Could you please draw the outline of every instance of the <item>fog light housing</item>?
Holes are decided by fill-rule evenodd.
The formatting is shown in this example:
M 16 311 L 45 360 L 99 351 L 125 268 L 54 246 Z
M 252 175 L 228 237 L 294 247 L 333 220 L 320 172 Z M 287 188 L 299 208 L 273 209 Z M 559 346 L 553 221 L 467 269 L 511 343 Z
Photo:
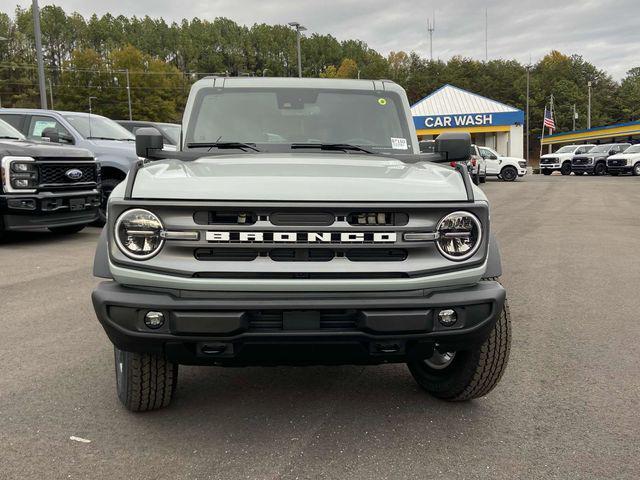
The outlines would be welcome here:
M 163 326 L 165 322 L 165 318 L 163 312 L 154 311 L 150 311 L 145 314 L 144 322 L 147 327 L 151 329 L 157 329 Z
M 444 309 L 439 311 L 438 315 L 438 319 L 441 325 L 446 327 L 450 327 L 454 325 L 457 321 L 457 313 L 452 309 Z

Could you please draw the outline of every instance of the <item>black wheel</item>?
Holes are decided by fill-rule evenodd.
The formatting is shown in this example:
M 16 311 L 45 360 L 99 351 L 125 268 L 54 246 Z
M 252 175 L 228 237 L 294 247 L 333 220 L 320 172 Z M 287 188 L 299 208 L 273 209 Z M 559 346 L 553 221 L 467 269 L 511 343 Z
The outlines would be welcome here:
M 486 183 L 487 179 L 487 176 L 485 175 L 479 178 L 480 183 Z
M 475 185 L 479 185 L 479 176 L 476 172 L 476 174 L 472 174 L 472 181 Z
M 562 164 L 560 171 L 562 175 L 570 175 L 571 171 L 571 164 L 568 162 L 566 162 Z
M 639 162 L 635 164 L 633 168 L 633 175 L 636 176 L 640 176 L 640 162 Z
M 619 174 L 619 172 L 610 172 L 610 175 L 613 176 L 618 176 Z
M 484 396 L 492 390 L 499 382 L 506 368 L 510 351 L 511 335 L 511 325 L 509 308 L 505 300 L 505 304 L 499 318 L 486 341 L 481 345 L 471 350 L 463 351 L 451 351 L 436 344 L 433 354 L 429 358 L 413 359 L 408 362 L 408 368 L 420 387 L 435 397 L 449 401 L 465 401 Z
M 552 171 L 548 169 L 544 169 L 543 171 L 542 169 L 542 173 L 547 176 L 552 174 Z
M 2 242 L 6 237 L 6 229 L 5 231 L 3 220 L 1 215 L 0 217 L 0 242 Z
M 602 176 L 606 174 L 607 172 L 606 165 L 603 163 L 601 162 L 596 164 L 594 170 L 594 174 L 597 176 Z
M 93 225 L 102 226 L 106 223 L 106 213 L 107 201 L 113 190 L 122 180 L 114 178 L 107 178 L 102 180 L 101 187 L 101 200 L 99 210 L 99 217 Z
M 77 233 L 84 229 L 87 226 L 84 224 L 79 224 L 81 225 L 76 225 L 56 227 L 50 227 L 48 228 L 51 232 L 59 234 L 72 234 Z
M 574 174 L 578 176 L 581 176 L 585 173 L 583 172 L 574 172 Z
M 170 362 L 160 355 L 122 351 L 114 347 L 117 394 L 122 404 L 130 411 L 139 412 L 154 410 L 169 406 L 176 388 L 178 372 L 178 365 Z
M 512 166 L 506 166 L 501 170 L 500 175 L 504 181 L 510 182 L 515 181 L 518 177 L 518 173 L 516 168 Z

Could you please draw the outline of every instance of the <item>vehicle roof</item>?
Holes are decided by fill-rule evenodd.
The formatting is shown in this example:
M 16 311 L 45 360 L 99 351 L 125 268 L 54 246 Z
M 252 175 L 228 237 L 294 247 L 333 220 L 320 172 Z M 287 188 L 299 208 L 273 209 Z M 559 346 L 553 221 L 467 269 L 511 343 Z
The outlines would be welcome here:
M 0 112 L 5 113 L 19 113 L 42 114 L 57 114 L 64 115 L 69 114 L 83 116 L 89 116 L 88 112 L 63 111 L 57 110 L 37 109 L 21 108 L 0 108 Z M 103 117 L 105 116 L 93 113 L 90 115 L 93 116 Z
M 209 86 L 214 86 L 218 88 L 251 88 L 260 87 L 283 88 L 302 88 L 356 90 L 379 90 L 402 91 L 402 87 L 390 80 L 374 80 L 311 78 L 285 77 L 212 77 L 206 77 L 195 82 L 192 88 L 201 88 Z
M 152 121 L 132 120 L 115 120 L 117 123 L 122 124 L 129 124 L 136 123 L 134 124 L 154 125 L 158 125 L 175 126 L 180 127 L 180 124 L 168 122 L 156 122 Z

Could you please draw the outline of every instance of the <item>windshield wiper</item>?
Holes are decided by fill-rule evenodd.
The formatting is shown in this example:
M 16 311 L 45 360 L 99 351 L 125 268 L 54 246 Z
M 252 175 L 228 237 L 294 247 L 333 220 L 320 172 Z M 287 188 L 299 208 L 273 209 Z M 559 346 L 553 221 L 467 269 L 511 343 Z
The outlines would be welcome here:
M 375 155 L 375 153 L 367 149 L 357 145 L 340 143 L 291 143 L 291 149 L 315 149 L 333 151 L 355 151 Z
M 21 140 L 21 138 L 12 136 L 0 136 L 0 139 L 6 139 Z
M 104 140 L 110 140 L 115 141 L 119 140 L 119 139 L 111 137 L 93 136 L 89 136 L 85 138 L 87 139 L 91 139 Z
M 200 143 L 196 142 L 187 144 L 187 148 L 209 148 L 228 149 L 232 149 L 251 150 L 257 152 L 262 151 L 256 147 L 255 144 L 239 142 L 224 142 L 206 142 Z

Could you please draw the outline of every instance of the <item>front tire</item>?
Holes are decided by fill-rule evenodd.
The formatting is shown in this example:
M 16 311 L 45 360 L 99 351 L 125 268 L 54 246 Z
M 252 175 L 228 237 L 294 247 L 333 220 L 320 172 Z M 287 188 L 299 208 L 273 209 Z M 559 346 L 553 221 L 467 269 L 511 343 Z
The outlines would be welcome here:
M 607 171 L 606 166 L 603 162 L 596 164 L 594 168 L 594 175 L 599 176 L 601 176 L 606 175 Z
M 518 173 L 515 167 L 511 166 L 506 166 L 501 170 L 500 175 L 503 180 L 507 182 L 511 182 L 515 181 L 518 177 Z
M 574 172 L 574 174 L 578 176 L 581 176 L 585 173 L 583 172 Z
M 543 169 L 545 170 L 542 170 L 543 175 L 547 175 L 548 176 L 552 174 L 552 171 L 548 169 Z
M 489 393 L 499 382 L 507 366 L 511 341 L 511 324 L 509 308 L 506 300 L 499 318 L 484 343 L 480 346 L 467 351 L 453 352 L 434 350 L 434 355 L 427 359 L 422 358 L 410 360 L 407 365 L 412 375 L 420 387 L 435 397 L 448 401 L 465 401 L 481 397 Z
M 79 224 L 81 225 L 76 225 L 57 227 L 49 227 L 48 230 L 49 230 L 53 233 L 60 234 L 74 234 L 79 232 L 85 228 L 87 226 L 84 224 Z
M 107 178 L 101 181 L 101 200 L 99 210 L 99 217 L 94 223 L 95 226 L 103 226 L 106 222 L 106 210 L 109 196 L 113 190 L 123 180 L 114 178 Z
M 116 382 L 117 393 L 120 401 L 128 410 L 135 412 L 149 411 L 163 408 L 169 405 L 171 401 L 176 388 L 178 373 L 178 365 L 168 361 L 163 355 L 122 351 L 114 347 Z
M 633 170 L 633 175 L 636 176 L 640 176 L 640 162 L 639 162 L 635 164 Z
M 566 163 L 563 163 L 560 170 L 561 174 L 566 176 L 571 174 L 571 164 L 568 162 L 564 162 Z

